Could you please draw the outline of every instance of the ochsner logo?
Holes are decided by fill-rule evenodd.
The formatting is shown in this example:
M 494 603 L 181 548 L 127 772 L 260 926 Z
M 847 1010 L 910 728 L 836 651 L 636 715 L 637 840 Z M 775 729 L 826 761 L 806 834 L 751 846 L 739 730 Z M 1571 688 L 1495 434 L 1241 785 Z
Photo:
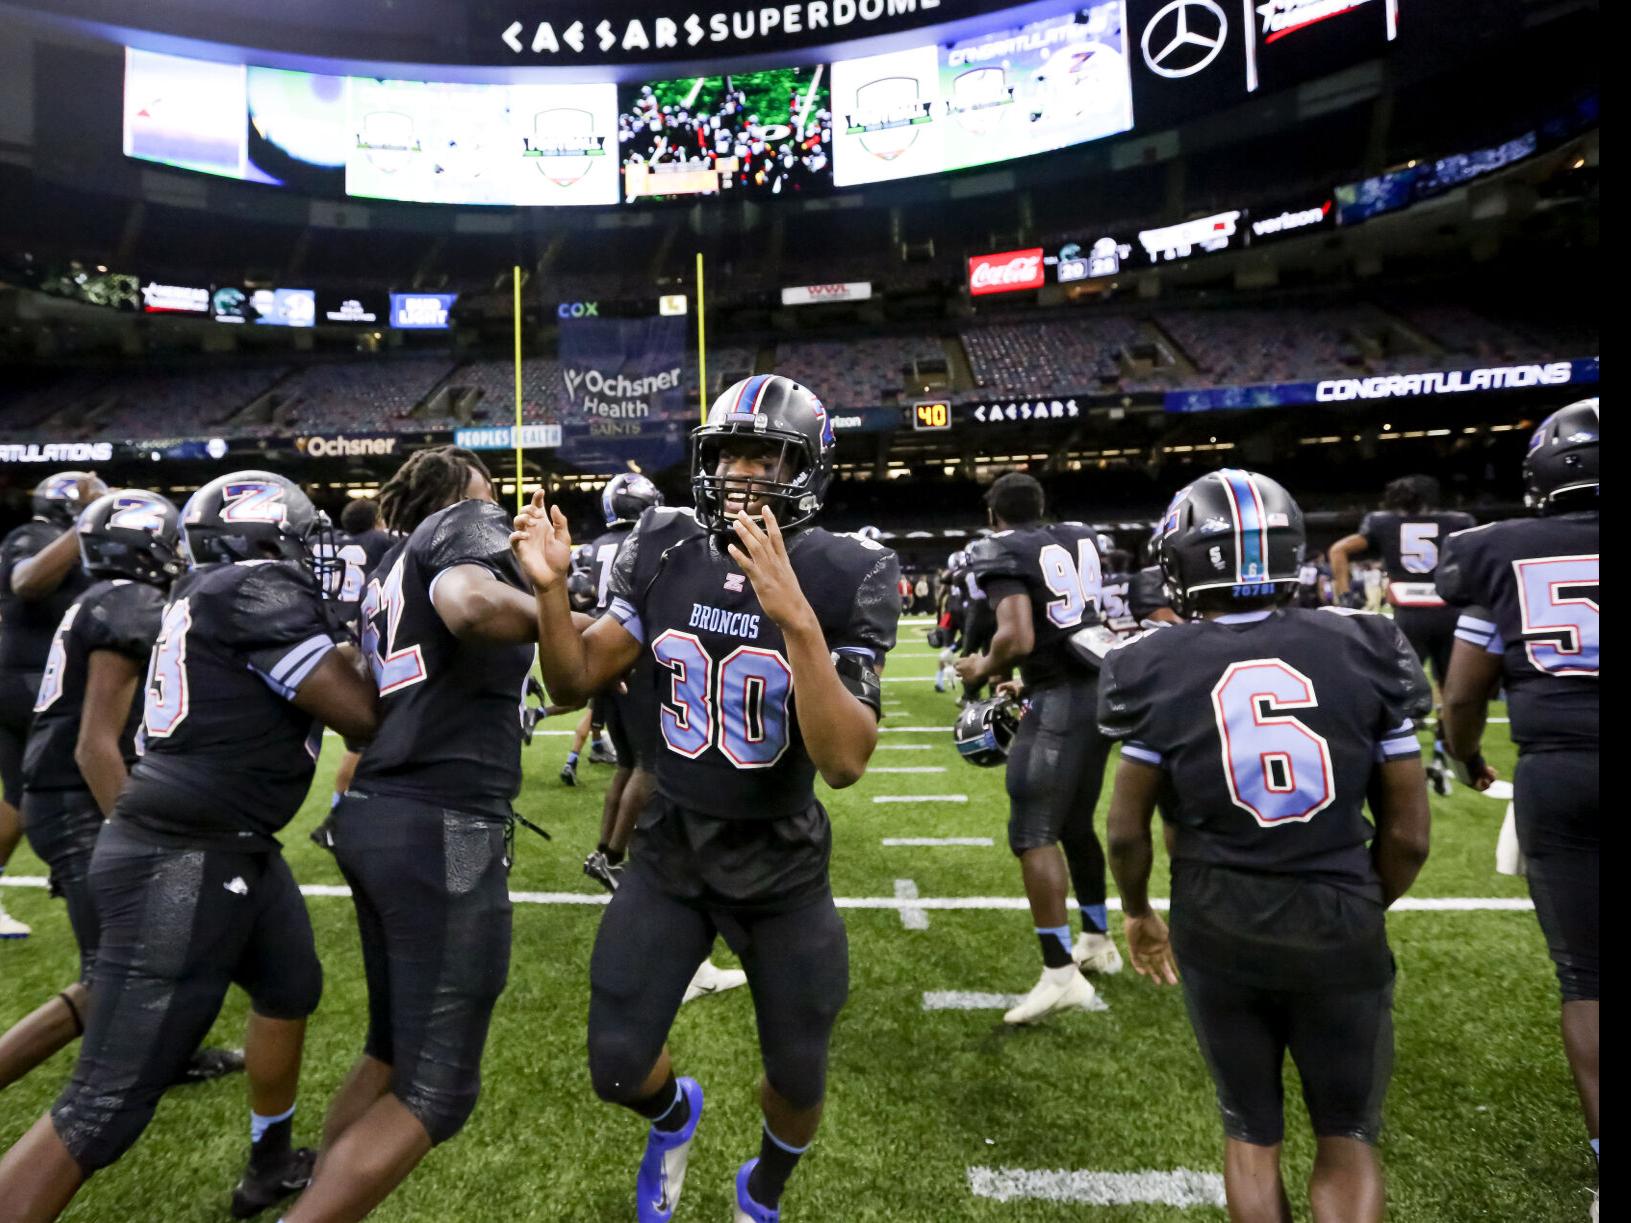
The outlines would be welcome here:
M 336 457 L 389 456 L 395 453 L 399 439 L 393 436 L 351 437 L 341 435 L 332 437 L 314 436 L 297 437 L 295 444 L 297 449 L 309 457 L 317 458 Z
M 678 365 L 660 372 L 632 379 L 619 374 L 609 375 L 598 369 L 563 368 L 563 373 L 569 400 L 577 401 L 586 414 L 618 419 L 637 419 L 649 417 L 652 413 L 651 398 L 662 392 L 672 390 L 680 385 L 682 370 Z
M 1043 248 L 1032 249 L 972 257 L 969 262 L 969 286 L 972 295 L 1018 291 L 1039 288 L 1043 285 Z

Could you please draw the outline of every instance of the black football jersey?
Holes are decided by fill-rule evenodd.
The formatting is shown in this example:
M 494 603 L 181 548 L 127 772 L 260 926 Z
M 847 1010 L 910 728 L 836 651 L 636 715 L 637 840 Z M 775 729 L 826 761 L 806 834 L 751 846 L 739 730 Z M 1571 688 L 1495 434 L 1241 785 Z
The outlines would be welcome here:
M 974 542 L 969 549 L 971 567 L 993 610 L 1007 595 L 1023 593 L 1030 597 L 1034 638 L 1033 651 L 1018 663 L 1024 686 L 1034 689 L 1073 679 L 1090 679 L 1093 672 L 1072 653 L 1067 640 L 1076 631 L 1099 623 L 1102 594 L 1101 563 L 1093 530 L 1080 523 L 1058 523 L 1005 530 Z
M 34 718 L 24 754 L 23 778 L 26 791 L 86 789 L 75 758 L 91 653 L 104 650 L 122 654 L 145 669 L 154 640 L 158 634 L 165 601 L 165 592 L 147 583 L 119 579 L 96 582 L 68 608 L 53 638 L 34 708 Z M 136 760 L 135 736 L 143 715 L 143 701 L 134 698 L 120 744 L 128 767 Z
M 720 541 L 679 509 L 648 509 L 619 552 L 612 575 L 610 614 L 641 642 L 654 666 L 636 670 L 636 680 L 652 683 L 660 714 L 655 773 L 659 790 L 676 805 L 720 819 L 776 819 L 804 812 L 814 803 L 815 766 L 805 750 L 793 695 L 793 678 L 780 628 L 762 610 L 751 584 Z M 846 652 L 879 666 L 895 642 L 899 610 L 897 557 L 875 542 L 808 527 L 787 538 L 789 561 L 835 655 Z
M 1134 575 L 1127 573 L 1105 573 L 1103 577 L 1100 613 L 1105 625 L 1119 635 L 1125 636 L 1137 631 L 1140 620 L 1133 614 L 1131 592 Z
M 1472 527 L 1476 521 L 1470 514 L 1458 511 L 1433 511 L 1416 514 L 1376 511 L 1366 515 L 1358 528 L 1370 551 L 1380 556 L 1387 581 L 1388 600 L 1395 606 L 1443 606 L 1443 601 L 1435 589 L 1434 581 L 1444 541 L 1453 533 Z
M 363 603 L 363 646 L 382 699 L 379 731 L 362 756 L 354 785 L 359 792 L 403 795 L 503 818 L 521 785 L 522 704 L 526 680 L 535 659 L 535 646 L 461 641 L 449 630 L 431 601 L 435 582 L 443 572 L 463 564 L 481 567 L 517 590 L 530 591 L 510 548 L 511 514 L 491 502 L 467 499 L 427 517 L 370 579 Z
M 597 616 L 604 614 L 610 606 L 610 588 L 614 562 L 619 551 L 633 529 L 633 523 L 620 523 L 610 527 L 589 545 L 590 569 L 596 599 L 593 614 Z
M 1131 576 L 1128 592 L 1130 614 L 1140 623 L 1151 618 L 1154 612 L 1164 609 L 1171 611 L 1173 607 L 1165 587 L 1164 575 L 1159 565 L 1143 567 Z
M 1599 514 L 1594 511 L 1506 521 L 1459 532 L 1446 540 L 1436 578 L 1437 588 L 1447 604 L 1463 609 L 1456 631 L 1457 638 L 1501 656 L 1512 738 L 1522 751 L 1549 748 L 1597 750 L 1599 741 Z
M 58 538 L 67 529 L 41 520 L 34 520 L 14 528 L 0 544 L 0 669 L 37 673 L 43 671 L 55 632 L 68 608 L 92 581 L 76 564 L 52 593 L 36 601 L 25 601 L 11 591 L 12 572 L 18 563 L 35 555 Z
M 379 567 L 380 563 L 400 539 L 396 536 L 381 529 L 376 528 L 353 535 L 343 536 L 347 542 L 361 549 L 364 559 L 364 573 L 370 575 Z
M 1099 721 L 1106 736 L 1123 741 L 1123 756 L 1157 766 L 1163 772 L 1161 812 L 1173 829 L 1172 858 L 1259 872 L 1311 872 L 1368 886 L 1377 882 L 1366 845 L 1373 832 L 1363 808 L 1375 763 L 1420 754 L 1413 723 L 1431 708 L 1431 689 L 1412 648 L 1390 618 L 1336 609 L 1288 608 L 1159 627 L 1112 649 L 1104 660 L 1099 683 Z
M 170 842 L 199 847 L 276 848 L 275 834 L 296 814 L 308 791 L 322 740 L 322 725 L 291 703 L 299 687 L 335 645 L 320 588 L 309 571 L 293 561 L 267 561 L 207 564 L 182 576 L 172 589 L 148 665 L 142 731 L 145 748 L 118 800 L 115 816 Z

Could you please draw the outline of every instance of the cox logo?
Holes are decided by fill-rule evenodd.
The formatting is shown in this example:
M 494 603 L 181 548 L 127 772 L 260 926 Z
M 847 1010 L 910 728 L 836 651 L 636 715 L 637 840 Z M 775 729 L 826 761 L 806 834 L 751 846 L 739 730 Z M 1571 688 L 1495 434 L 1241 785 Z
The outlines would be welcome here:
M 558 317 L 564 319 L 576 319 L 592 317 L 599 317 L 599 302 L 581 302 L 560 303 L 557 308 Z

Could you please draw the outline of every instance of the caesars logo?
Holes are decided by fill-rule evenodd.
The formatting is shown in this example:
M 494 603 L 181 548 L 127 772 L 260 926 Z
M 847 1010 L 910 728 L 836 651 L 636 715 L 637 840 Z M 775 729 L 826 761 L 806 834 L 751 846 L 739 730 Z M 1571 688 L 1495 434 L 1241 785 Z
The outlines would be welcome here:
M 847 27 L 912 17 L 919 13 L 935 13 L 941 0 L 806 0 L 796 3 L 701 13 L 648 16 L 617 23 L 605 18 L 589 28 L 582 19 L 561 25 L 539 20 L 530 30 L 522 20 L 513 20 L 498 36 L 515 55 L 530 50 L 534 55 L 581 56 L 587 51 L 601 55 L 617 50 L 626 53 L 697 47 L 705 43 L 724 54 L 750 49 L 755 40 L 776 40 L 830 29 L 859 37 L 867 31 Z
M 0 445 L 0 462 L 15 463 L 80 463 L 109 462 L 113 457 L 113 444 L 108 442 L 79 442 L 75 443 L 19 444 Z
M 598 369 L 563 368 L 568 398 L 590 416 L 626 420 L 650 417 L 652 413 L 651 397 L 680 387 L 682 369 L 678 365 L 657 373 L 631 379 L 621 374 L 609 375 Z
M 400 438 L 393 436 L 377 436 L 349 437 L 342 435 L 330 437 L 313 435 L 295 438 L 296 450 L 312 458 L 343 457 L 388 457 L 394 455 Z

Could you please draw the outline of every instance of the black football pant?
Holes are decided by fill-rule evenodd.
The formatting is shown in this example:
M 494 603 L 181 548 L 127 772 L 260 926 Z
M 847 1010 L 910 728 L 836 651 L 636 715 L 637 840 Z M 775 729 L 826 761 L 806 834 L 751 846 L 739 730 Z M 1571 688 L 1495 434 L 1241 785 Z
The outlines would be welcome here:
M 48 866 L 51 894 L 65 900 L 71 927 L 79 950 L 81 983 L 89 983 L 101 931 L 89 882 L 89 867 L 104 817 L 89 791 L 25 791 L 21 808 L 25 834 L 34 853 Z
M 1458 609 L 1450 607 L 1397 607 L 1394 611 L 1395 622 L 1409 641 L 1424 669 L 1430 669 L 1435 681 L 1441 688 L 1447 675 L 1459 613 Z
M 456 1135 L 474 1110 L 481 1087 L 481 1063 L 494 1006 L 506 986 L 511 948 L 512 905 L 508 893 L 507 827 L 504 821 L 400 796 L 363 794 L 354 789 L 337 805 L 332 821 L 335 857 L 353 892 L 369 996 L 369 1025 L 364 1052 L 393 1068 L 391 1089 L 438 1144 Z
M 1595 751 L 1532 751 L 1519 755 L 1514 781 L 1515 821 L 1519 844 L 1527 860 L 1528 885 L 1565 1002 L 1599 999 L 1600 899 L 1600 804 L 1599 753 Z
M 7 803 L 15 807 L 20 805 L 22 798 L 22 764 L 24 749 L 31 726 L 41 673 L 12 670 L 0 670 L 0 796 Z
M 1111 743 L 1100 733 L 1097 720 L 1097 681 L 1092 679 L 1062 683 L 1027 694 L 1027 709 L 1012 744 L 1007 765 L 1006 786 L 1010 802 L 1009 845 L 1015 855 L 1057 844 L 1063 848 L 1078 901 L 1083 907 L 1106 903 L 1106 859 L 1093 823 Z
M 1226 1135 L 1238 1141 L 1268 1147 L 1283 1141 L 1283 1064 L 1289 1052 L 1302 1080 L 1304 1098 L 1314 1133 L 1320 1137 L 1344 1137 L 1374 1144 L 1380 1135 L 1383 1104 L 1393 1065 L 1392 980 L 1380 987 L 1339 990 L 1276 990 L 1245 984 L 1218 974 L 1211 965 L 1180 956 L 1181 983 L 1191 1023 L 1213 1079 Z
M 89 880 L 102 930 L 86 1027 L 75 1070 L 51 1111 L 55 1131 L 86 1176 L 115 1162 L 140 1136 L 165 1090 L 176 1080 L 213 1025 L 231 983 L 246 989 L 256 1013 L 271 1019 L 300 1020 L 315 1011 L 322 991 L 322 974 L 304 901 L 281 853 L 172 848 L 156 844 L 117 819 L 102 828 L 90 863 Z
M 637 851 L 599 926 L 591 961 L 588 1042 L 590 1072 L 595 1091 L 606 1101 L 631 1105 L 660 1054 L 692 976 L 721 934 L 741 960 L 754 1001 L 764 1073 L 772 1088 L 798 1110 L 813 1107 L 823 1100 L 831 1032 L 849 991 L 847 933 L 829 892 L 789 911 L 770 913 L 714 910 L 682 901 L 664 892 L 641 866 Z

